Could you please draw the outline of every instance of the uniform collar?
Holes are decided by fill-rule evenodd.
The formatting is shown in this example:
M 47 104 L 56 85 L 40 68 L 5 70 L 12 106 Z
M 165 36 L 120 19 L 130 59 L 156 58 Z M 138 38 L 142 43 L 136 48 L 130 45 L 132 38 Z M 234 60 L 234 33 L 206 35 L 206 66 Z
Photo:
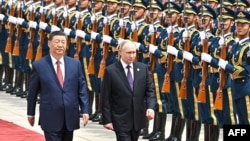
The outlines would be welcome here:
M 29 1 L 24 3 L 26 4 L 24 5 L 31 5 L 29 4 L 33 3 L 33 1 Z
M 108 16 L 107 17 L 109 20 L 110 22 L 111 20 L 112 19 L 114 18 L 117 17 L 117 14 L 116 13 Z
M 195 27 L 195 25 L 192 25 L 188 27 L 188 31 L 189 30 Z
M 136 21 L 136 25 L 139 25 L 143 23 L 144 21 L 144 19 L 141 19 Z
M 88 12 L 88 9 L 86 9 L 82 11 L 79 13 L 82 15 Z
M 54 3 L 52 3 L 44 7 L 44 9 L 48 9 L 52 7 L 53 5 L 54 7 Z
M 247 37 L 239 41 L 239 44 L 241 44 L 250 39 L 248 38 L 250 37 Z
M 101 10 L 100 12 L 96 12 L 95 15 L 102 15 L 102 14 Z
M 69 9 L 68 10 L 69 13 L 77 9 L 75 8 L 77 7 L 73 7 Z
M 63 9 L 66 7 L 64 6 L 60 6 L 56 8 L 56 11 L 60 11 L 58 10 Z
M 224 34 L 224 38 L 229 37 L 227 36 L 231 36 L 231 32 L 230 32 L 226 34 Z
M 38 2 L 33 3 L 33 5 L 36 5 L 41 3 L 41 1 L 36 1 Z

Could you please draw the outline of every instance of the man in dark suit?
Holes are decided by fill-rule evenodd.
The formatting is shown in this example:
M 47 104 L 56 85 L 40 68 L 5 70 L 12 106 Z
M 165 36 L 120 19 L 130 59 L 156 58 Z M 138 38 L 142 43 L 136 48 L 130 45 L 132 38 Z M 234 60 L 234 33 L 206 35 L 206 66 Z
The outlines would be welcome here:
M 145 127 L 146 123 L 145 117 L 146 118 L 151 121 L 154 117 L 154 110 L 156 103 L 154 87 L 153 83 L 149 74 L 147 65 L 138 62 L 134 62 L 136 55 L 136 47 L 134 43 L 128 40 L 123 40 L 119 46 L 119 54 L 121 58 L 119 62 L 109 65 L 105 70 L 104 77 L 103 77 L 101 93 L 102 113 L 102 122 L 104 127 L 109 130 L 114 130 L 116 135 L 117 141 L 137 141 L 139 136 L 140 130 Z M 147 103 L 145 108 L 145 98 Z
M 73 130 L 80 128 L 79 113 L 79 105 L 83 116 L 84 127 L 88 122 L 89 115 L 88 114 L 88 97 L 86 88 L 86 84 L 83 76 L 80 62 L 75 60 L 72 58 L 64 56 L 66 48 L 67 42 L 67 37 L 63 32 L 59 31 L 55 31 L 50 34 L 48 45 L 50 48 L 50 54 L 37 61 L 34 62 L 32 68 L 30 83 L 28 94 L 28 106 L 27 108 L 28 120 L 31 126 L 35 125 L 34 124 L 34 119 L 36 106 L 37 96 L 40 92 L 40 112 L 39 123 L 44 133 L 46 141 L 73 141 Z

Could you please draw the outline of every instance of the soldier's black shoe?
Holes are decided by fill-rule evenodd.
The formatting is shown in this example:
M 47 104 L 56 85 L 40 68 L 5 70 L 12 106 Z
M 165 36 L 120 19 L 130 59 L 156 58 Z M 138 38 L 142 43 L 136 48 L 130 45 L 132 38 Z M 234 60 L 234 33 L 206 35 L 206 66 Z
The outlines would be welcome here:
M 11 94 L 16 95 L 19 93 L 22 93 L 23 92 L 22 88 L 18 87 L 15 87 L 13 91 L 12 90 Z
M 155 136 L 153 135 L 157 132 L 154 131 L 153 132 L 149 133 L 151 134 L 145 135 L 141 138 L 145 139 L 149 139 L 153 136 Z
M 102 114 L 101 113 L 97 113 L 97 115 L 91 120 L 94 122 L 99 122 L 101 120 Z
M 23 92 L 20 96 L 22 98 L 27 98 L 28 92 L 27 90 Z
M 161 132 L 162 131 L 157 131 L 150 139 L 149 137 L 149 141 L 160 141 L 165 139 L 165 133 Z
M 8 85 L 4 85 L 6 86 L 2 88 L 2 91 L 8 91 L 13 89 L 13 88 L 12 84 L 6 84 Z
M 146 128 L 144 128 L 140 130 L 140 132 L 139 136 L 144 136 L 148 135 L 148 129 Z
M 95 113 L 90 115 L 89 118 L 89 120 L 91 120 L 95 117 L 97 113 L 95 111 Z

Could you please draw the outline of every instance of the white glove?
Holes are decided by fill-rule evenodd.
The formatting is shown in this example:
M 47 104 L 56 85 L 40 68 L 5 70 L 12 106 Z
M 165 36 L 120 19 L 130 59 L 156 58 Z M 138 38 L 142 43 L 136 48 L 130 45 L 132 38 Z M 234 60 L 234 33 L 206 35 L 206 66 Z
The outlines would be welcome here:
M 29 21 L 29 27 L 35 29 L 36 29 L 37 25 L 37 22 L 33 21 Z
M 206 53 L 201 53 L 201 60 L 206 62 L 211 63 L 212 58 L 210 54 Z
M 113 38 L 108 35 L 103 35 L 103 42 L 110 44 L 110 43 L 112 39 Z
M 44 22 L 40 22 L 39 24 L 39 28 L 45 30 L 48 25 L 48 24 Z
M 167 51 L 168 53 L 173 55 L 176 56 L 177 56 L 178 52 L 178 50 L 174 47 L 170 45 L 167 46 Z
M 4 19 L 5 15 L 1 14 L 0 15 L 0 21 L 2 21 Z
M 76 19 L 79 19 L 80 17 L 80 12 L 76 11 L 75 15 Z
M 51 28 L 51 32 L 58 31 L 60 31 L 60 28 L 58 26 L 52 25 Z
M 22 25 L 22 24 L 24 21 L 24 19 L 22 18 L 17 18 L 17 24 Z
M 92 31 L 91 32 L 91 39 L 95 40 L 99 33 Z
M 55 8 L 53 8 L 51 13 L 53 16 L 54 17 L 55 16 L 57 12 Z
M 221 66 L 219 67 L 225 70 L 226 66 L 228 63 L 229 62 L 222 59 L 220 59 L 218 65 L 219 66 Z
M 225 42 L 225 41 L 224 37 L 220 36 L 220 38 L 219 42 L 218 42 L 221 47 Z
M 155 50 L 159 49 L 157 48 L 159 47 L 152 44 L 150 44 L 149 47 L 149 52 L 154 54 Z
M 8 21 L 11 23 L 16 24 L 17 22 L 17 18 L 12 16 L 9 16 Z
M 80 30 L 76 30 L 76 35 L 77 37 L 81 37 L 81 38 L 85 39 L 85 37 L 86 33 L 84 31 Z
M 136 46 L 136 50 L 139 50 L 139 48 L 141 44 L 142 43 L 136 42 L 134 42 Z
M 91 22 L 93 23 L 96 19 L 96 17 L 94 13 L 91 17 Z
M 188 35 L 188 31 L 185 29 L 184 28 L 183 37 L 183 41 L 185 41 L 187 39 Z
M 105 25 L 108 21 L 107 17 L 104 17 L 103 21 L 104 25 Z
M 68 12 L 65 10 L 63 14 L 63 16 L 65 19 L 68 15 Z
M 155 32 L 154 25 L 150 24 L 149 27 L 149 33 L 154 33 Z
M 137 27 L 135 22 L 133 22 L 131 26 L 132 33 Z
M 119 25 L 120 27 L 124 27 L 125 26 L 124 22 L 126 22 L 122 19 L 119 20 Z
M 170 34 L 172 30 L 172 26 L 168 26 L 167 29 L 167 33 Z
M 206 35 L 207 34 L 203 31 L 199 32 L 200 37 L 202 41 L 205 39 Z
M 68 36 L 69 36 L 71 31 L 73 31 L 69 28 L 64 27 L 66 28 L 64 28 L 64 33 Z
M 193 54 L 189 52 L 185 51 L 183 51 L 183 57 L 187 60 L 191 62 L 192 62 Z

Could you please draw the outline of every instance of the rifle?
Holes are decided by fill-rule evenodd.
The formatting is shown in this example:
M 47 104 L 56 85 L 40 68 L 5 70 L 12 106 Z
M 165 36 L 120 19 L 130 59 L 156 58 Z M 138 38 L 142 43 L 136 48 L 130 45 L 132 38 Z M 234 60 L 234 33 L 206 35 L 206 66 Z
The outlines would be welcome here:
M 19 43 L 21 39 L 22 32 L 22 28 L 21 25 L 18 24 L 17 27 L 17 37 L 15 41 L 13 50 L 12 55 L 15 56 L 19 56 L 20 54 L 20 43 Z M 18 11 L 18 17 L 21 18 L 22 18 L 22 14 L 23 10 L 22 12 L 22 6 L 23 6 L 21 2 L 19 2 L 18 5 L 17 9 Z
M 162 91 L 161 89 L 162 92 L 170 93 L 170 74 L 173 68 L 173 55 L 169 54 L 168 53 L 167 60 L 168 60 L 167 63 L 167 70 L 165 74 L 164 75 L 164 79 L 162 87 Z M 172 23 L 172 14 L 170 12 L 170 2 L 168 2 L 168 15 L 170 19 L 170 24 L 171 32 L 169 34 L 168 41 L 168 45 L 169 45 L 173 46 L 174 44 L 174 38 Z
M 101 78 L 103 77 L 105 68 L 106 66 L 106 60 L 108 56 L 109 44 L 104 42 L 103 45 L 103 55 L 102 59 L 100 63 L 100 69 L 99 67 L 98 77 Z M 105 24 L 103 34 L 105 35 L 109 35 L 109 23 L 108 18 Z M 105 11 L 105 15 L 107 18 L 107 8 Z M 107 1 L 104 2 L 107 4 Z
M 94 58 L 96 54 L 97 45 L 96 40 L 93 39 L 91 42 L 92 51 L 91 54 L 89 61 L 88 69 L 88 73 L 90 74 L 94 74 L 95 72 L 95 58 Z M 96 15 L 94 21 L 92 21 L 92 30 L 93 32 L 97 32 L 97 26 Z M 92 12 L 95 16 L 95 9 L 94 11 L 95 4 L 93 0 L 91 2 L 92 6 L 92 8 L 93 12 Z
M 8 36 L 6 45 L 5 50 L 6 53 L 12 53 L 12 37 L 14 33 L 14 24 L 13 23 L 9 23 L 9 36 Z M 8 15 L 13 16 L 14 16 L 14 14 L 15 10 L 13 5 L 13 1 L 12 1 L 11 5 L 10 8 L 11 6 L 10 10 L 10 14 Z
M 26 56 L 26 59 L 33 59 L 33 45 L 35 33 L 35 29 L 31 28 L 30 29 L 30 39 L 28 45 Z M 29 10 L 29 19 L 32 21 L 36 20 L 35 19 L 35 15 L 34 17 L 35 10 L 33 6 L 31 6 Z
M 81 50 L 82 44 L 82 38 L 78 37 L 77 36 L 76 48 L 77 46 L 76 51 L 74 55 L 74 59 L 79 60 L 79 54 Z M 78 30 L 82 30 L 82 22 L 81 18 L 82 16 L 80 12 L 79 13 L 79 14 L 77 18 L 78 18 L 77 24 L 77 28 Z
M 42 58 L 42 47 L 44 43 L 45 34 L 45 30 L 40 29 L 39 33 L 40 31 L 40 40 L 39 44 L 37 48 L 36 57 L 35 55 L 35 60 L 38 60 Z M 46 19 L 45 15 L 46 16 L 45 14 L 46 12 L 44 8 L 43 1 L 41 0 L 42 6 L 40 7 L 41 17 L 40 21 L 43 22 L 45 22 L 45 17 Z
M 206 103 L 206 88 L 205 84 L 208 76 L 208 63 L 204 61 L 202 63 L 202 79 L 199 85 L 199 90 L 198 94 L 197 101 L 202 103 Z M 207 36 L 205 36 L 205 38 L 203 42 L 202 50 L 204 53 L 208 53 L 208 40 Z M 203 30 L 205 34 L 206 35 L 206 29 L 205 24 L 204 13 L 203 15 L 204 11 L 203 7 L 204 5 L 202 0 L 202 24 L 204 25 Z
M 151 24 L 153 28 L 153 33 L 151 33 L 150 38 L 150 43 L 154 45 L 155 43 L 156 33 L 154 25 L 154 20 L 153 22 L 154 18 L 153 20 L 153 13 L 154 15 L 152 8 L 152 1 L 150 1 L 150 9 L 149 13 L 150 11 L 149 15 L 150 13 L 149 17 L 150 15 Z M 155 68 L 155 63 L 156 63 L 154 54 L 152 53 L 150 53 L 150 69 L 153 76 L 153 72 Z
M 2 0 L 0 0 L 0 13 L 2 13 Z M 2 32 L 2 21 L 0 21 L 0 32 Z
M 64 20 L 65 24 L 64 22 L 64 27 L 69 28 L 70 28 L 70 21 L 69 17 L 68 13 L 69 15 L 68 10 L 68 0 L 65 0 L 66 7 L 65 12 L 67 12 L 67 16 L 65 18 L 65 22 Z M 66 53 L 68 48 L 69 46 L 71 41 L 69 36 L 67 39 L 67 46 Z
M 187 79 L 189 75 L 190 66 L 189 62 L 190 63 L 188 60 L 184 59 L 184 64 L 183 66 L 184 70 L 183 79 L 181 81 L 181 85 L 179 95 L 180 98 L 186 99 L 187 97 Z M 187 24 L 187 18 L 188 18 L 185 12 L 186 7 L 185 4 L 187 2 L 184 2 L 184 11 L 185 15 L 184 15 L 185 31 L 183 33 L 187 32 L 187 36 L 188 35 L 186 39 L 185 40 L 184 46 L 184 50 L 189 52 L 190 50 L 190 38 L 188 33 Z
M 223 110 L 223 88 L 226 82 L 226 73 L 224 69 L 220 69 L 219 71 L 220 75 L 220 81 L 219 86 L 216 92 L 216 97 L 214 105 L 214 108 L 218 110 Z M 221 45 L 220 50 L 221 48 L 220 53 L 220 58 L 225 60 L 226 58 L 226 45 L 224 39 L 223 39 L 224 43 Z M 221 25 L 220 23 L 221 29 L 221 34 L 222 38 L 224 38 L 224 24 L 222 18 L 222 2 L 221 0 L 220 12 L 221 14 L 220 19 Z
M 136 23 L 135 15 L 135 11 L 136 12 L 134 7 L 132 4 L 132 12 L 133 10 L 132 15 L 133 21 L 135 25 L 135 28 L 132 33 L 132 41 L 137 42 L 138 42 L 138 31 Z M 136 56 L 135 61 L 138 61 L 139 59 L 139 54 L 137 50 L 136 52 Z M 132 0 L 131 3 L 134 3 Z

